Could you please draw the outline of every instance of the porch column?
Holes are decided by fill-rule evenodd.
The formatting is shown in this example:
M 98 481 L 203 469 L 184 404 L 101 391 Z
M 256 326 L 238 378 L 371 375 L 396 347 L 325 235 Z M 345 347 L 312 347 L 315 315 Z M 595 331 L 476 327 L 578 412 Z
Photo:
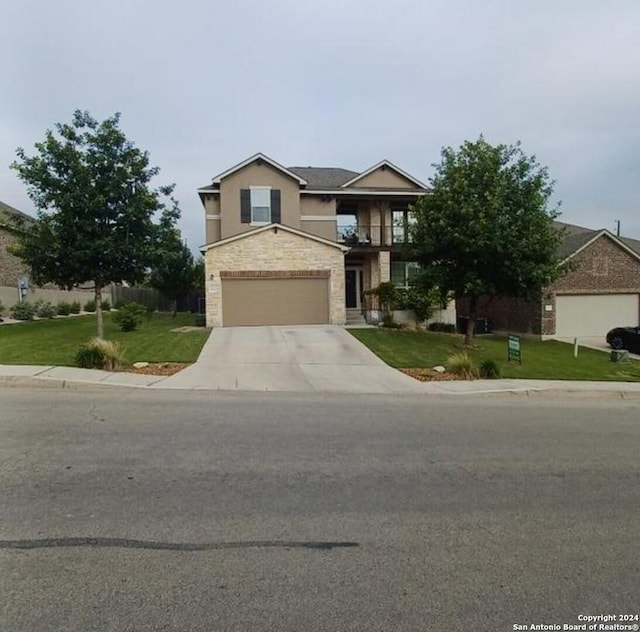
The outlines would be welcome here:
M 370 202 L 370 227 L 371 245 L 377 246 L 381 245 L 381 214 L 379 205 L 375 202 Z
M 390 281 L 390 251 L 381 251 L 379 254 L 379 268 L 380 282 L 386 282 Z

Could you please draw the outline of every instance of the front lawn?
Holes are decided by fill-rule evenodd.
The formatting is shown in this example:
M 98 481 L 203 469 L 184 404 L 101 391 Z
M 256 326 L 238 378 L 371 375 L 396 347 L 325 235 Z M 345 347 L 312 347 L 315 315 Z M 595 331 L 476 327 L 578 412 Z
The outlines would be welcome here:
M 75 355 L 80 345 L 96 335 L 95 314 L 82 316 L 41 320 L 0 326 L 0 364 L 22 364 L 75 366 Z M 132 363 L 137 361 L 190 363 L 196 360 L 210 331 L 200 327 L 199 331 L 181 332 L 171 332 L 174 328 L 194 325 L 194 314 L 179 313 L 174 320 L 170 314 L 154 313 L 149 320 L 145 320 L 138 330 L 131 332 L 122 332 L 112 320 L 112 314 L 105 312 L 105 339 L 121 341 L 124 347 L 126 363 Z
M 503 377 L 512 378 L 579 380 L 640 381 L 640 362 L 634 360 L 624 363 L 611 363 L 608 353 L 580 347 L 578 358 L 574 358 L 572 345 L 556 341 L 521 340 L 522 365 L 507 361 L 507 339 L 488 336 L 482 336 L 475 339 L 476 348 L 469 352 L 477 367 L 484 359 L 492 359 L 498 363 Z M 401 331 L 378 328 L 374 329 L 349 329 L 351 333 L 389 365 L 398 368 L 431 368 L 438 365 L 444 365 L 449 356 L 464 350 L 463 336 L 434 333 Z

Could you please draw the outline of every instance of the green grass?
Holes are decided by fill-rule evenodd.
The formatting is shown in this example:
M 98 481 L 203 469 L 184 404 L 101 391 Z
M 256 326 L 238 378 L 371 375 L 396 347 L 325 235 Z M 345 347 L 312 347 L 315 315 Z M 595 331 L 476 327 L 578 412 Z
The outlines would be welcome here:
M 507 361 L 507 339 L 483 336 L 475 339 L 476 348 L 469 352 L 477 367 L 484 359 L 492 359 L 498 363 L 503 377 L 512 378 L 573 380 L 640 381 L 640 362 L 612 363 L 607 353 L 581 347 L 577 358 L 573 358 L 573 345 L 556 341 L 521 340 L 522 365 Z M 388 364 L 396 368 L 427 368 L 445 364 L 448 357 L 464 349 L 462 336 L 432 333 L 414 332 L 379 329 L 349 329 L 351 333 Z
M 0 326 L 0 364 L 23 364 L 75 366 L 75 355 L 80 345 L 96 335 L 95 315 L 81 316 L 29 322 Z M 160 362 L 194 362 L 210 332 L 203 328 L 199 331 L 179 333 L 170 331 L 179 327 L 193 325 L 195 315 L 186 313 L 178 314 L 174 320 L 170 314 L 154 313 L 150 320 L 145 320 L 138 330 L 131 332 L 122 332 L 112 320 L 112 314 L 105 313 L 105 338 L 121 342 L 125 349 L 125 362 L 132 363 L 137 361 Z

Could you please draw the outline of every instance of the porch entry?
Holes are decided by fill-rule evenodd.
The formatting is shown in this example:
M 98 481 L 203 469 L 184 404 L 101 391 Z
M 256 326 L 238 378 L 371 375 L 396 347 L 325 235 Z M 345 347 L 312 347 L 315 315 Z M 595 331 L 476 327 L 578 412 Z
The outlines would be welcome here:
M 345 305 L 347 309 L 361 309 L 361 300 L 360 300 L 363 284 L 363 272 L 361 267 L 347 267 L 345 270 Z

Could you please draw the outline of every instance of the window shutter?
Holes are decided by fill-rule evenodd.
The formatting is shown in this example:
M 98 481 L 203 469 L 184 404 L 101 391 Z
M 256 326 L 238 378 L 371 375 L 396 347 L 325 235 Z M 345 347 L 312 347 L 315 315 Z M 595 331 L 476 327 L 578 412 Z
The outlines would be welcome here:
M 281 191 L 278 189 L 271 189 L 271 222 L 276 223 L 281 223 Z
M 251 194 L 250 189 L 241 189 L 240 192 L 241 218 L 241 223 L 251 223 Z

